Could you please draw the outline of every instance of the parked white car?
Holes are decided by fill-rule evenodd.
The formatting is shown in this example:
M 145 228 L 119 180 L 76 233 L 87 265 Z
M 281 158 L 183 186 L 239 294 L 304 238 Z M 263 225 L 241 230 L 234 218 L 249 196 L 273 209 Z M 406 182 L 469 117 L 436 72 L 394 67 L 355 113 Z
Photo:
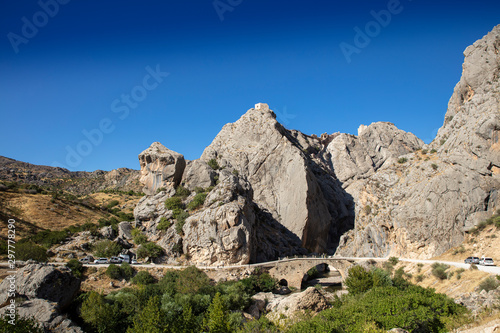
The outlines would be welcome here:
M 93 262 L 96 264 L 108 264 L 108 258 L 100 258 L 96 260 Z
M 492 258 L 488 257 L 482 257 L 479 262 L 480 265 L 489 266 L 495 266 L 495 265 Z

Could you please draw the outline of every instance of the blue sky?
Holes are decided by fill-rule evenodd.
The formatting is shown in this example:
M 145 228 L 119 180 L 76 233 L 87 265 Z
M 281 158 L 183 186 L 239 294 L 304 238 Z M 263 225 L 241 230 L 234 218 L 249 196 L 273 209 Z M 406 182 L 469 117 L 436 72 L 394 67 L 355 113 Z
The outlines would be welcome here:
M 359 125 L 379 121 L 389 121 L 429 143 L 442 123 L 448 101 L 460 77 L 464 49 L 500 23 L 500 1 L 429 1 L 423 0 L 357 1 L 311 0 L 307 1 L 231 0 L 152 1 L 124 0 L 120 1 L 70 0 L 10 1 L 0 1 L 0 155 L 36 164 L 67 167 L 71 170 L 109 170 L 120 167 L 139 168 L 137 155 L 155 140 L 191 159 L 196 159 L 226 123 L 235 121 L 258 101 L 268 103 L 285 126 L 309 134 L 344 132 L 356 134 Z M 346 44 L 351 47 L 349 57 L 344 56 Z M 355 38 L 359 31 L 369 39 Z M 377 24 L 373 13 L 381 16 Z

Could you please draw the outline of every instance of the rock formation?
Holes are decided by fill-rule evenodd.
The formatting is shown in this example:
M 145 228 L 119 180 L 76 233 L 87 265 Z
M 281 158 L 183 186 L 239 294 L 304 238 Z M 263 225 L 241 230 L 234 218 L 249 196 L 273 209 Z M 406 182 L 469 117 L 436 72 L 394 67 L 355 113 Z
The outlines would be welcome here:
M 151 146 L 140 154 L 139 158 L 141 169 L 141 176 L 140 180 L 145 186 L 143 191 L 147 194 L 154 194 L 158 188 L 172 186 L 176 186 L 180 183 L 186 164 L 183 155 L 177 153 L 168 149 L 158 142 L 154 142 Z
M 498 195 L 500 167 L 499 143 L 500 119 L 499 111 L 500 41 L 500 27 L 495 27 L 492 32 L 466 50 L 462 76 L 453 93 L 443 125 L 434 141 L 427 146 L 413 134 L 400 130 L 393 123 L 377 122 L 367 126 L 361 124 L 357 135 L 338 133 L 307 136 L 299 131 L 284 129 L 266 103 L 259 103 L 235 122 L 225 125 L 199 159 L 185 163 L 183 156 L 155 143 L 140 155 L 142 180 L 149 195 L 143 198 L 135 209 L 136 221 L 152 240 L 158 241 L 170 257 L 178 255 L 180 248 L 196 262 L 209 264 L 242 263 L 267 260 L 304 251 L 337 253 L 352 256 L 386 256 L 391 255 L 426 258 L 437 255 L 460 243 L 463 239 L 464 232 L 492 213 L 498 206 Z M 190 211 L 180 234 L 173 232 L 174 212 L 164 207 L 165 200 L 175 195 L 179 185 L 194 192 L 182 198 L 182 204 L 187 205 L 196 198 L 194 191 L 202 191 L 207 196 L 203 204 Z M 172 227 L 159 233 L 156 228 L 162 219 L 171 221 Z
M 463 233 L 494 212 L 498 206 L 499 171 L 500 161 L 498 135 L 500 120 L 498 95 L 500 91 L 500 26 L 496 26 L 489 34 L 466 49 L 462 77 L 450 99 L 444 123 L 433 142 L 419 151 L 405 154 L 397 150 L 394 158 L 399 157 L 398 161 L 388 160 L 375 172 L 368 170 L 371 175 L 365 178 L 367 168 L 359 167 L 360 163 L 355 163 L 355 167 L 346 169 L 346 161 L 336 162 L 336 175 L 345 175 L 345 190 L 355 198 L 356 214 L 356 228 L 343 236 L 338 253 L 343 255 L 376 256 L 399 255 L 407 257 L 429 257 L 439 254 L 463 241 Z M 415 149 L 418 142 L 411 138 L 412 146 L 408 145 L 408 139 L 403 139 L 403 145 Z M 358 140 L 370 130 L 371 125 L 359 135 Z M 352 156 L 360 153 L 350 150 Z
M 29 264 L 18 270 L 12 281 L 15 281 L 16 287 L 17 307 L 18 315 L 22 317 L 33 317 L 36 321 L 41 323 L 44 327 L 52 332 L 81 332 L 83 331 L 70 320 L 61 315 L 60 311 L 65 309 L 71 303 L 79 288 L 80 284 L 80 280 L 74 277 L 69 268 L 60 268 L 58 269 L 53 266 L 38 264 Z M 8 292 L 11 280 L 6 278 L 0 284 L 0 303 L 2 307 L 0 310 L 0 314 L 4 314 L 7 310 Z

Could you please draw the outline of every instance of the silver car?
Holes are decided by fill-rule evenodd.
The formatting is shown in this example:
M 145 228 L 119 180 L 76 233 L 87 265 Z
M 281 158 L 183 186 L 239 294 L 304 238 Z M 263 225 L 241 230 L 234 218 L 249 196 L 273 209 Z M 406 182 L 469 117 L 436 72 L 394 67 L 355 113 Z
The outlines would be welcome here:
M 108 264 L 108 258 L 99 258 L 93 262 L 96 264 Z
M 492 258 L 488 257 L 482 257 L 479 262 L 480 265 L 489 266 L 495 266 L 495 265 Z

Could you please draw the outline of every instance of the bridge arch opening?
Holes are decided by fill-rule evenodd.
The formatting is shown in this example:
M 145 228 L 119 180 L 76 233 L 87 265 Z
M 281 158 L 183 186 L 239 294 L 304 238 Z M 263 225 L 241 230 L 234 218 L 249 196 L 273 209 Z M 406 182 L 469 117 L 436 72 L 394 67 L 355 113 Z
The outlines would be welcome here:
M 342 283 L 343 279 L 339 271 L 332 266 L 332 270 L 328 264 L 329 263 L 320 263 L 309 268 L 304 274 L 301 285 L 301 289 L 306 289 L 307 287 L 319 285 L 325 288 L 337 289 L 342 288 Z

